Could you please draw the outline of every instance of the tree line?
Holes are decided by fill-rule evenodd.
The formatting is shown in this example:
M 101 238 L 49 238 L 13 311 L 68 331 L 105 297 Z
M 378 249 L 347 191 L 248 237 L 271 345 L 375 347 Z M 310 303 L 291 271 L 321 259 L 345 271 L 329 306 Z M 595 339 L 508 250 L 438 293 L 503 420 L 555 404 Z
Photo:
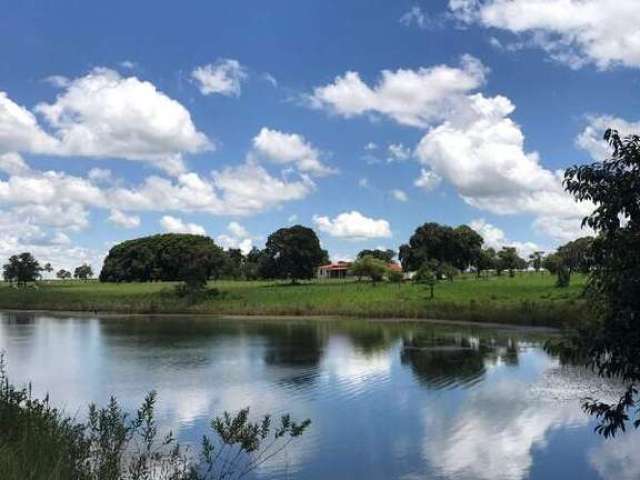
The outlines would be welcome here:
M 191 290 L 203 289 L 209 279 L 264 280 L 280 279 L 294 281 L 313 279 L 319 266 L 329 263 L 329 256 L 312 229 L 297 225 L 279 229 L 269 236 L 263 249 L 254 248 L 246 254 L 239 249 L 222 250 L 210 237 L 190 234 L 160 234 L 125 241 L 111 248 L 104 262 L 99 278 L 103 282 L 182 281 Z M 485 248 L 483 237 L 466 225 L 452 227 L 431 222 L 418 227 L 407 243 L 400 246 L 398 256 L 403 272 L 415 272 L 417 281 L 424 281 L 431 276 L 436 280 L 446 279 L 452 281 L 461 271 L 474 271 L 479 279 L 489 270 L 500 276 L 506 271 L 511 277 L 518 271 L 531 267 L 537 271 L 545 269 L 558 276 L 558 286 L 567 286 L 572 272 L 586 272 L 590 269 L 589 250 L 593 239 L 585 237 L 559 247 L 556 252 L 543 256 L 543 252 L 533 252 L 526 261 L 519 255 L 515 247 L 506 246 L 499 250 L 489 247 Z M 357 278 L 367 277 L 375 283 L 384 279 L 400 283 L 404 278 L 404 274 L 388 267 L 397 254 L 394 250 L 366 249 L 358 253 L 356 260 L 350 265 L 350 273 Z M 50 262 L 42 266 L 31 253 L 25 252 L 11 257 L 3 269 L 4 280 L 20 286 L 41 279 L 43 272 L 53 272 Z M 84 264 L 75 268 L 74 273 L 60 268 L 55 276 L 62 280 L 73 278 L 87 280 L 94 276 L 90 265 Z
M 24 252 L 20 254 L 11 256 L 6 264 L 3 265 L 3 277 L 4 281 L 20 287 L 32 282 L 42 279 L 43 272 L 51 273 L 54 270 L 51 263 L 40 264 L 30 252 Z M 65 269 L 61 269 L 56 272 L 56 277 L 61 280 L 66 280 L 72 278 L 83 280 L 90 280 L 93 276 L 93 270 L 91 266 L 85 263 L 75 268 L 73 274 Z

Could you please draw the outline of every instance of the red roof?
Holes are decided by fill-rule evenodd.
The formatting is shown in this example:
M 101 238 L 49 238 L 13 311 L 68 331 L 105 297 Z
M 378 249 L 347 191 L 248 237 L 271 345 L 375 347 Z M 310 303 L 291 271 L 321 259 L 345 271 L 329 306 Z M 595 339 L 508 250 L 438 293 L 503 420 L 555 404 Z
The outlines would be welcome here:
M 347 262 L 341 261 L 339 262 L 333 263 L 325 265 L 320 266 L 319 268 L 325 270 L 346 270 L 350 268 L 351 266 L 351 262 Z
M 402 268 L 401 265 L 395 262 L 392 262 L 387 264 L 387 268 L 390 270 L 396 271 L 398 272 L 402 272 Z

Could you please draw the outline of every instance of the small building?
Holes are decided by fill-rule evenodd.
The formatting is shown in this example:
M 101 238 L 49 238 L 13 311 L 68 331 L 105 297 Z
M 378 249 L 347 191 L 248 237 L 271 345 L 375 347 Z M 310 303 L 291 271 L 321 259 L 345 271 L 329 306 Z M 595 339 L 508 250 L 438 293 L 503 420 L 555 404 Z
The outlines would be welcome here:
M 320 266 L 318 269 L 318 273 L 317 275 L 319 279 L 343 279 L 347 277 L 350 267 L 351 269 L 352 262 L 340 261 Z

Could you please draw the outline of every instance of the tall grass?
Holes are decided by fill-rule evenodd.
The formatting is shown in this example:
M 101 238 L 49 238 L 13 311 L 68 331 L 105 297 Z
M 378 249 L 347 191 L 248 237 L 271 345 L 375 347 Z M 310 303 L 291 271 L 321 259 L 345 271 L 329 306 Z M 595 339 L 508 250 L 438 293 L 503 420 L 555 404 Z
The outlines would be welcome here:
M 170 433 L 159 439 L 155 415 L 156 396 L 153 392 L 149 394 L 136 414 L 131 417 L 123 412 L 115 398 L 111 398 L 106 408 L 90 405 L 86 422 L 81 423 L 53 407 L 48 398 L 41 399 L 33 398 L 29 387 L 17 388 L 10 382 L 6 372 L 4 357 L 0 353 L 0 479 L 5 480 L 180 480 L 239 479 L 279 454 L 293 441 L 302 435 L 309 425 L 309 419 L 297 424 L 286 414 L 274 428 L 268 415 L 257 422 L 250 422 L 248 409 L 243 409 L 234 416 L 227 413 L 211 422 L 212 436 L 204 436 L 198 457 L 183 450 Z
M 525 273 L 512 278 L 506 276 L 481 279 L 462 277 L 453 282 L 441 281 L 435 286 L 435 299 L 429 299 L 425 287 L 408 283 L 403 284 L 381 283 L 374 286 L 369 282 L 345 281 L 315 281 L 293 285 L 276 282 L 223 281 L 210 283 L 209 287 L 218 291 L 218 295 L 210 295 L 196 302 L 175 294 L 173 283 L 159 283 L 103 284 L 96 282 L 52 282 L 40 285 L 38 289 L 16 289 L 0 285 L 0 309 L 33 309 L 135 313 L 195 313 L 225 315 L 318 315 L 377 318 L 424 318 L 532 325 L 558 326 L 581 321 L 587 314 L 581 295 L 585 278 L 574 274 L 570 288 L 555 288 L 555 277 L 547 274 Z

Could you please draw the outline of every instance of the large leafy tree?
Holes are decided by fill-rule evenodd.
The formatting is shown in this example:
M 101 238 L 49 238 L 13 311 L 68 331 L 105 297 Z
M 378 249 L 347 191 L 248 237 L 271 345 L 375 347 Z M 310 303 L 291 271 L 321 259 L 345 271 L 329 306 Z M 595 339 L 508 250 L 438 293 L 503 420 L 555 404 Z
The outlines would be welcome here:
M 603 376 L 619 378 L 628 385 L 626 393 L 616 402 L 611 404 L 593 399 L 585 403 L 585 408 L 600 419 L 598 430 L 606 436 L 613 435 L 632 420 L 637 428 L 640 424 L 640 419 L 635 411 L 636 419 L 630 419 L 630 413 L 638 401 L 638 392 L 635 386 L 640 380 L 640 230 L 640 137 L 635 135 L 622 139 L 616 131 L 608 130 L 605 135 L 613 150 L 611 158 L 601 162 L 569 168 L 565 173 L 565 188 L 579 201 L 591 201 L 595 206 L 594 211 L 582 223 L 592 228 L 597 234 L 591 245 L 591 266 L 588 290 L 596 318 L 595 323 L 581 329 L 565 346 L 571 347 L 564 351 L 580 355 Z
M 30 252 L 24 252 L 20 254 L 11 256 L 8 261 L 3 267 L 3 277 L 5 281 L 14 282 L 19 286 L 24 286 L 26 283 L 35 281 L 40 277 L 42 269 L 39 263 Z
M 225 256 L 223 250 L 214 243 L 212 239 L 206 236 L 185 234 L 161 234 L 122 242 L 111 249 L 105 260 L 100 276 L 100 280 L 108 282 L 155 281 L 187 281 L 186 277 L 190 277 L 198 272 L 200 276 L 206 274 L 207 278 L 218 277 L 225 263 Z M 209 262 L 203 267 L 201 263 L 204 259 Z M 188 270 L 192 265 L 194 270 Z
M 499 266 L 500 270 L 506 270 L 509 272 L 509 276 L 513 278 L 515 270 L 524 268 L 526 265 L 526 261 L 519 256 L 515 247 L 507 247 L 505 246 L 497 253 Z
M 477 277 L 480 278 L 483 271 L 491 270 L 496 268 L 497 258 L 496 250 L 490 247 L 481 250 L 475 265 Z
M 368 256 L 382 261 L 386 263 L 391 263 L 395 256 L 396 252 L 390 249 L 383 250 L 379 249 L 366 249 L 359 252 L 357 256 L 358 260 Z
M 351 273 L 360 279 L 362 277 L 369 277 L 374 284 L 382 280 L 387 272 L 387 262 L 385 261 L 370 255 L 365 255 L 365 256 L 356 260 L 351 267 Z
M 405 271 L 416 271 L 426 262 L 432 260 L 449 264 L 462 271 L 471 265 L 475 265 L 480 257 L 483 240 L 479 234 L 466 225 L 455 228 L 431 222 L 417 228 L 408 243 L 400 247 L 399 257 Z
M 296 225 L 291 227 L 279 229 L 268 237 L 265 248 L 260 259 L 260 273 L 263 278 L 272 278 L 289 279 L 294 282 L 298 280 L 312 278 L 315 274 L 316 268 L 327 260 L 327 254 L 321 247 L 318 237 L 312 229 L 300 225 Z
M 85 264 L 79 266 L 75 268 L 73 276 L 77 279 L 84 280 L 90 280 L 93 276 L 93 270 L 91 266 L 85 263 Z

